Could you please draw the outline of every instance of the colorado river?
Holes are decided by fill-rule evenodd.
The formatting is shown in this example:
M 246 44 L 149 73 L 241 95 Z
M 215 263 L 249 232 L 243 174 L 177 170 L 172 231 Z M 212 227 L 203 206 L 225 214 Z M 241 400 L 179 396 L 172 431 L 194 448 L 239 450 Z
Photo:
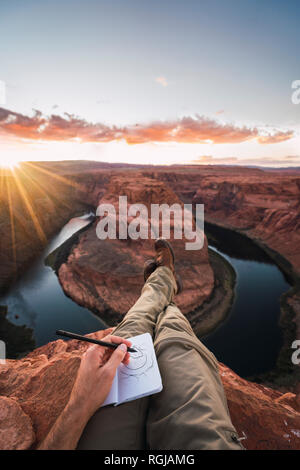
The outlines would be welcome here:
M 280 296 L 291 287 L 282 273 L 266 253 L 249 239 L 229 230 L 206 224 L 205 232 L 208 237 L 210 248 L 215 250 L 228 260 L 235 270 L 237 276 L 234 303 L 226 320 L 212 333 L 203 340 L 204 344 L 214 353 L 219 360 L 231 368 L 242 377 L 250 376 L 268 371 L 275 366 L 279 351 L 282 345 L 282 333 L 278 323 L 280 314 Z

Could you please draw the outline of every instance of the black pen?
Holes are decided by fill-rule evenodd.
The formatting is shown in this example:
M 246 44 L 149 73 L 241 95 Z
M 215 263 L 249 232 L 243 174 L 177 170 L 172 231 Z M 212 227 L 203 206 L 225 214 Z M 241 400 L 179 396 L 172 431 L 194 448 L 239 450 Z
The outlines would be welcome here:
M 56 334 L 60 336 L 63 336 L 82 341 L 93 343 L 101 346 L 108 347 L 112 349 L 117 349 L 119 345 L 120 344 L 106 342 L 106 341 L 97 340 L 73 333 L 64 331 L 62 330 L 58 330 L 57 329 Z M 137 352 L 134 348 L 127 347 L 127 351 L 132 353 Z

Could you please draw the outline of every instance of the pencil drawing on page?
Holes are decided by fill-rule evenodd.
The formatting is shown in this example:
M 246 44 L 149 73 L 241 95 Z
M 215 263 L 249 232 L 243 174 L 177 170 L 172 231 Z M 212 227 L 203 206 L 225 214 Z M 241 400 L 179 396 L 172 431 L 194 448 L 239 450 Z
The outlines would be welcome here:
M 154 362 L 153 354 L 146 349 L 142 344 L 138 346 L 134 345 L 131 346 L 138 352 L 131 353 L 130 358 L 130 362 L 122 368 L 120 372 L 126 377 L 123 378 L 135 376 L 138 380 L 142 376 L 147 376 L 148 371 L 153 368 Z

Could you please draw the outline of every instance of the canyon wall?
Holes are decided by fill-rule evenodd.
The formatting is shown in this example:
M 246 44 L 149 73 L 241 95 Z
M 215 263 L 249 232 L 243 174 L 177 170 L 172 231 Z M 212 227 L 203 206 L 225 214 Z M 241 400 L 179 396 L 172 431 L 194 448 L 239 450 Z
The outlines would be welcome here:
M 192 203 L 201 203 L 205 205 L 205 219 L 223 226 L 237 230 L 254 239 L 280 254 L 289 262 L 297 274 L 300 275 L 300 170 L 277 171 L 238 167 L 206 166 L 196 166 L 192 168 L 184 166 L 179 169 L 172 169 L 156 171 L 148 170 L 144 174 L 161 180 L 167 183 L 179 196 L 183 202 Z
M 26 269 L 42 251 L 56 233 L 74 216 L 81 215 L 95 206 L 98 199 L 104 190 L 105 181 L 110 179 L 105 176 L 106 172 L 94 174 L 92 170 L 83 176 L 82 172 L 75 173 L 76 167 L 72 170 L 70 164 L 65 167 L 64 162 L 54 163 L 39 163 L 33 164 L 29 162 L 21 164 L 14 171 L 0 170 L 0 251 L 1 255 L 0 272 L 0 294 L 6 291 L 9 287 Z

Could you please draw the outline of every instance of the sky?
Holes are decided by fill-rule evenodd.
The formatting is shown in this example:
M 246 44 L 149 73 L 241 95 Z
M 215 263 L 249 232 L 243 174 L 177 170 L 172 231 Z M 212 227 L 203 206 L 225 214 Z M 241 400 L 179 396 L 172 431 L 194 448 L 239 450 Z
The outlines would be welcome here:
M 291 0 L 147 0 L 5 0 L 0 1 L 0 164 L 8 165 L 27 160 L 87 159 L 115 162 L 167 164 L 178 163 L 210 163 L 247 164 L 271 166 L 300 166 L 300 105 L 292 103 L 292 83 L 299 79 L 300 1 Z

